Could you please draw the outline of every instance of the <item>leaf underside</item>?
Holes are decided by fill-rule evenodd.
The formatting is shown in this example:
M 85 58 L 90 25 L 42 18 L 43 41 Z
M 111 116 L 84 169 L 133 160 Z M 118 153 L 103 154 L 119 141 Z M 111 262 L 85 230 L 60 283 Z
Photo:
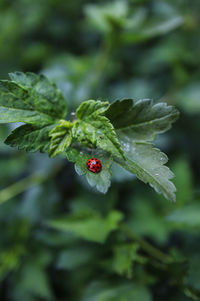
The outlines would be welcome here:
M 109 119 L 115 128 L 118 135 L 127 136 L 135 141 L 150 141 L 154 140 L 157 134 L 162 133 L 170 129 L 173 122 L 177 120 L 179 113 L 173 106 L 169 106 L 165 103 L 155 103 L 149 99 L 142 100 L 135 102 L 129 99 L 124 100 L 120 101 L 119 100 L 110 105 L 110 106 L 105 114 Z
M 122 166 L 127 170 L 133 173 L 141 180 L 145 183 L 147 183 L 154 188 L 156 192 L 163 194 L 165 198 L 173 202 L 176 200 L 175 193 L 176 189 L 174 185 L 170 180 L 173 178 L 173 174 L 168 167 L 164 165 L 168 160 L 167 156 L 158 149 L 153 146 L 152 144 L 148 143 L 135 142 L 129 141 L 129 143 L 126 141 L 121 141 L 126 157 L 126 161 L 116 159 L 116 162 Z

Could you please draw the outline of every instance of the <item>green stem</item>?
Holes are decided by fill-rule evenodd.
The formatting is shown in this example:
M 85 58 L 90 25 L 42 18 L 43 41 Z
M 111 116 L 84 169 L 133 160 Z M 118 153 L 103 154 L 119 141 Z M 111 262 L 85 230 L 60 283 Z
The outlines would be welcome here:
M 0 191 L 0 204 L 1 204 L 16 196 L 30 188 L 34 186 L 42 183 L 49 179 L 49 178 L 53 176 L 60 170 L 61 166 L 62 165 L 58 165 L 52 169 L 53 170 L 46 174 L 44 174 L 37 172 L 22 179 L 1 190 Z
M 31 187 L 41 183 L 45 181 L 46 177 L 45 176 L 38 173 L 36 173 L 34 174 L 29 176 L 23 179 L 22 179 L 15 183 L 5 188 L 0 191 L 0 204 L 1 204 L 16 196 L 17 195 Z
M 105 70 L 107 63 L 108 65 L 110 55 L 113 48 L 113 35 L 112 33 L 106 35 L 102 44 L 102 48 L 99 54 L 99 56 L 96 67 L 94 71 L 93 78 L 91 82 L 91 94 L 95 93 L 95 90 Z
M 123 232 L 125 232 L 127 236 L 135 241 L 137 241 L 142 249 L 151 256 L 155 258 L 165 264 L 168 264 L 173 262 L 173 258 L 172 258 L 167 254 L 163 253 L 163 252 L 156 248 L 133 232 L 126 224 L 122 224 L 121 227 L 120 227 Z

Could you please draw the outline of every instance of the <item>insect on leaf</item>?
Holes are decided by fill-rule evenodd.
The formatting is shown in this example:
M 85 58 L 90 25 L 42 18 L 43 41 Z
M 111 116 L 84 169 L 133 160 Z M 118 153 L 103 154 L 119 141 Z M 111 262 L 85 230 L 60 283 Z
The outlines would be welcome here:
M 88 182 L 90 186 L 95 187 L 98 191 L 102 193 L 106 193 L 111 183 L 111 173 L 110 169 L 111 167 L 112 159 L 110 155 L 102 151 L 98 150 L 94 150 L 90 153 L 87 149 L 83 149 L 79 150 L 74 148 L 69 148 L 66 152 L 66 153 L 68 160 L 75 163 L 75 169 L 78 175 L 85 175 Z M 94 173 L 88 170 L 87 167 L 87 161 L 93 157 L 97 157 L 100 161 L 102 166 L 102 170 L 98 173 Z

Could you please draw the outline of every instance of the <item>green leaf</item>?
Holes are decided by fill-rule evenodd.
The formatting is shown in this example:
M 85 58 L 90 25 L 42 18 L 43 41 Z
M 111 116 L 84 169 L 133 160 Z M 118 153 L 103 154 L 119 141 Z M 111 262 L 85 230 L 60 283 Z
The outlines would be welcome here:
M 169 106 L 165 103 L 155 103 L 151 100 L 147 99 L 141 100 L 137 102 L 134 102 L 129 99 L 127 99 L 120 101 L 118 100 L 112 104 L 105 113 L 105 116 L 109 118 L 115 129 L 120 136 L 128 136 L 132 139 L 136 141 L 150 141 L 154 140 L 157 134 L 165 132 L 171 128 L 172 123 L 176 121 L 179 115 L 178 111 L 172 106 Z
M 15 82 L 21 86 L 28 90 L 32 90 L 32 95 L 39 98 L 35 103 L 36 107 L 42 108 L 42 110 L 46 111 L 47 109 L 48 114 L 54 117 L 55 118 L 61 118 L 66 116 L 67 112 L 67 106 L 66 101 L 63 96 L 61 92 L 56 86 L 53 82 L 49 81 L 44 75 L 39 75 L 29 72 L 25 73 L 19 72 L 14 72 L 16 73 L 11 73 L 9 74 L 12 81 Z
M 105 113 L 105 116 L 111 120 L 112 124 L 116 127 L 114 128 L 118 128 L 118 126 L 117 124 L 122 117 L 125 119 L 125 114 L 131 110 L 133 106 L 133 100 L 131 99 L 125 99 L 123 100 L 117 100 L 111 104 Z M 124 122 L 125 124 L 125 121 Z
M 192 201 L 194 193 L 193 181 L 192 176 L 192 171 L 189 163 L 186 159 L 182 158 L 177 158 L 172 167 L 172 170 L 176 176 L 174 180 L 174 183 L 177 189 L 177 200 L 179 204 Z
M 28 125 L 23 125 L 17 128 L 9 135 L 5 141 L 5 143 L 13 147 L 18 147 L 18 149 L 33 152 L 39 151 L 42 152 L 48 152 L 50 145 L 50 139 L 49 135 L 54 126 L 55 125 L 48 125 L 43 127 L 35 126 L 27 124 Z
M 170 227 L 169 223 L 167 223 L 165 219 L 166 213 L 163 213 L 159 206 L 158 209 L 155 202 L 154 203 L 155 207 L 151 204 L 153 203 L 149 201 L 148 193 L 146 198 L 139 193 L 138 196 L 134 194 L 133 201 L 129 206 L 127 221 L 129 228 L 134 229 L 135 234 L 139 236 L 144 236 L 151 237 L 156 243 L 161 244 L 165 244 L 168 239 L 169 235 Z M 148 220 L 148 223 L 143 221 Z
M 51 142 L 50 149 L 49 151 L 50 157 L 53 157 L 60 153 L 64 153 L 65 149 L 69 147 L 71 144 L 72 140 L 72 136 L 70 128 L 72 127 L 72 123 L 64 120 L 60 120 L 58 125 L 50 132 Z
M 122 281 L 120 278 L 120 282 L 114 283 L 106 281 L 95 281 L 91 283 L 90 284 L 85 293 L 82 300 L 85 301 L 140 301 L 138 300 L 145 301 L 150 301 L 152 300 L 151 295 L 148 289 L 144 286 L 139 283 L 136 282 L 134 283 Z
M 15 72 L 17 73 L 10 73 L 11 81 L 8 80 L 0 81 L 0 118 L 1 122 L 5 123 L 10 122 L 23 122 L 36 125 L 45 125 L 53 123 L 58 119 L 64 118 L 67 112 L 67 106 L 65 100 L 60 92 L 55 85 L 48 81 L 48 79 L 42 75 L 39 76 L 33 73 L 29 73 Z
M 115 211 L 111 211 L 106 217 L 100 216 L 99 212 L 93 211 L 88 211 L 88 212 L 72 214 L 66 216 L 61 218 L 52 220 L 48 222 L 48 225 L 58 230 L 67 232 L 71 232 L 81 238 L 94 242 L 103 243 L 111 232 L 117 229 L 119 223 L 123 217 L 121 212 Z
M 88 245 L 83 245 L 81 240 L 79 244 L 71 246 L 73 247 L 68 246 L 68 248 L 62 251 L 58 258 L 56 265 L 57 269 L 66 269 L 71 270 L 79 268 L 79 269 L 83 267 L 84 266 L 86 266 L 92 262 L 96 261 L 96 250 L 92 245 L 86 244 Z
M 52 298 L 52 293 L 50 285 L 48 279 L 48 275 L 45 269 L 42 267 L 36 262 L 31 261 L 21 266 L 22 267 L 21 272 L 18 281 L 20 281 L 16 284 L 18 285 L 18 289 L 22 291 L 25 295 L 29 293 L 29 294 L 37 296 L 43 298 L 41 299 L 51 300 Z
M 15 247 L 10 248 L 12 249 L 7 249 L 1 250 L 0 257 L 0 281 L 2 282 L 11 271 L 13 271 L 17 270 L 20 264 L 20 260 L 23 255 L 24 255 L 25 251 L 23 247 L 19 246 Z
M 113 251 L 114 255 L 112 261 L 112 268 L 116 273 L 120 275 L 124 275 L 128 277 L 129 279 L 132 275 L 132 264 L 136 259 L 137 261 L 138 254 L 137 256 L 137 251 L 139 247 L 140 246 L 136 243 L 128 243 L 126 244 L 118 245 L 115 247 Z
M 92 152 L 86 149 L 83 149 L 79 150 L 75 148 L 71 148 L 66 151 L 67 159 L 75 164 L 75 169 L 79 176 L 80 175 L 85 175 L 88 182 L 90 186 L 94 187 L 99 191 L 102 193 L 106 193 L 111 183 L 111 173 L 110 169 L 112 161 L 112 160 L 111 156 L 102 151 L 98 150 L 92 150 Z M 93 173 L 87 169 L 87 161 L 94 156 L 100 160 L 102 166 L 102 170 L 98 173 Z
M 86 119 L 90 119 L 90 117 L 96 117 L 100 114 L 104 113 L 107 109 L 109 104 L 108 102 L 97 101 L 93 100 L 89 100 L 82 102 L 76 111 L 76 117 L 82 120 Z
M 126 161 L 115 159 L 117 163 L 124 167 L 127 170 L 135 174 L 139 179 L 153 187 L 155 191 L 164 195 L 166 199 L 170 200 L 174 202 L 176 201 L 175 193 L 176 189 L 174 184 L 169 180 L 173 178 L 173 174 L 168 167 L 164 166 L 168 160 L 167 156 L 158 149 L 155 148 L 152 144 L 148 143 L 140 143 L 134 142 L 128 139 L 125 141 L 121 141 L 122 146 L 124 150 L 126 157 Z
M 109 119 L 102 115 L 106 111 L 108 107 L 108 102 L 104 102 L 91 100 L 89 100 L 82 103 L 77 110 L 76 113 L 78 120 L 75 124 L 72 130 L 73 137 L 79 141 L 82 145 L 89 146 L 91 145 L 94 148 L 99 147 L 105 151 L 110 153 L 117 157 L 122 158 L 123 156 L 123 152 L 120 144 L 117 137 L 113 126 L 109 121 Z
M 85 12 L 88 19 L 89 23 L 93 26 L 98 30 L 104 33 L 106 33 L 112 31 L 113 27 L 122 26 L 125 22 L 128 12 L 128 3 L 125 1 L 118 1 L 103 3 L 99 5 L 93 4 L 88 4 L 85 8 Z
M 200 278 L 200 266 L 199 253 L 197 250 L 197 253 L 190 257 L 188 264 L 187 280 L 187 285 L 188 285 L 193 288 L 199 291 L 200 291 L 200 284 L 199 280 Z
M 191 204 L 177 209 L 172 212 L 167 218 L 167 220 L 172 222 L 178 225 L 184 226 L 188 228 L 189 227 L 200 227 L 200 213 L 199 215 L 200 209 L 200 205 L 198 204 Z
M 162 35 L 166 34 L 171 31 L 172 31 L 178 27 L 183 23 L 183 19 L 182 16 L 173 16 L 166 19 L 155 22 L 152 20 L 149 21 L 143 25 L 136 29 L 132 28 L 123 32 L 120 37 L 121 43 L 127 44 L 131 43 L 130 44 L 138 42 L 142 42 L 156 37 Z

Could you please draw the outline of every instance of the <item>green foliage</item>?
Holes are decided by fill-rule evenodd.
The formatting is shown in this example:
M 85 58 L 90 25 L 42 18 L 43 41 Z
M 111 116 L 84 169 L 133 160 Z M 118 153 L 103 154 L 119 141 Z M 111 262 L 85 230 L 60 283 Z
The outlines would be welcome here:
M 21 126 L 17 128 L 9 135 L 5 141 L 5 143 L 13 147 L 18 147 L 19 150 L 23 150 L 34 152 L 38 151 L 38 150 L 42 152 L 47 152 L 49 151 L 50 143 L 49 139 L 50 133 L 54 125 L 48 125 L 41 127 L 27 124 Z
M 116 134 L 112 125 L 106 117 L 101 115 L 107 110 L 109 104 L 106 102 L 102 102 L 98 101 L 96 102 L 93 100 L 88 100 L 90 101 L 83 102 L 77 110 L 76 113 L 78 120 L 72 130 L 73 136 L 81 143 L 90 143 L 95 147 L 99 147 L 115 156 L 119 157 L 119 158 L 123 157 L 123 152 L 120 144 L 117 138 Z
M 83 299 L 83 301 L 89 300 L 90 301 L 108 301 L 106 300 L 112 301 L 116 300 L 117 301 L 134 301 L 141 300 L 150 301 L 151 299 L 150 295 L 147 288 L 138 284 L 124 283 L 120 283 L 116 286 L 117 285 L 109 285 L 109 283 L 98 281 L 100 282 L 95 282 L 91 284 L 86 292 L 86 294 Z
M 0 280 L 1 280 L 5 279 L 9 272 L 12 271 L 17 270 L 19 266 L 20 262 L 20 258 L 23 254 L 24 253 L 24 249 L 19 246 L 12 250 L 6 250 L 0 254 Z
M 88 182 L 92 187 L 96 187 L 96 189 L 103 193 L 106 193 L 111 183 L 111 172 L 110 170 L 112 162 L 112 157 L 104 152 L 97 150 L 91 151 L 87 149 L 78 149 L 72 148 L 68 150 L 67 150 L 66 154 L 69 161 L 75 163 L 75 169 L 78 175 L 83 176 L 81 175 L 86 175 L 86 178 Z M 92 157 L 97 157 L 100 161 L 102 165 L 102 171 L 96 174 L 91 172 L 87 169 L 87 161 Z
M 135 233 L 139 236 L 151 237 L 153 240 L 159 244 L 163 244 L 167 241 L 170 234 L 171 225 L 166 219 L 166 214 L 163 208 L 158 206 L 158 205 L 154 198 L 154 205 L 150 201 L 148 195 L 145 198 L 144 194 L 142 199 L 140 195 L 134 195 L 129 203 L 128 214 L 127 221 L 131 229 L 134 229 Z M 178 200 L 177 203 L 178 205 Z
M 52 294 L 51 290 L 49 285 L 47 276 L 45 272 L 37 262 L 35 263 L 31 263 L 28 265 L 22 270 L 22 274 L 19 280 L 19 292 L 21 289 L 21 296 L 22 298 L 27 296 L 28 295 L 36 295 L 36 296 L 41 298 L 50 299 Z
M 71 215 L 68 215 L 65 217 L 53 220 L 48 222 L 48 225 L 58 230 L 61 230 L 67 232 L 71 232 L 80 237 L 81 238 L 91 241 L 101 243 L 105 242 L 106 239 L 111 232 L 117 229 L 119 223 L 123 217 L 121 213 L 117 211 L 112 211 L 105 217 L 100 216 L 98 212 L 87 212 L 79 213 Z
M 67 110 L 66 103 L 61 93 L 57 90 L 55 86 L 51 83 L 43 76 L 38 76 L 32 73 L 25 73 L 18 72 L 10 74 L 11 81 L 4 81 L 6 80 L 0 82 L 0 106 L 1 122 L 24 122 L 30 124 L 36 125 L 40 125 L 40 126 L 49 124 L 54 123 L 57 118 L 61 118 L 65 116 Z
M 137 252 L 139 248 L 139 245 L 136 243 L 131 243 L 127 244 L 117 245 L 113 250 L 113 257 L 111 263 L 112 268 L 116 273 L 120 275 L 124 275 L 128 277 L 129 278 L 131 278 L 132 274 L 132 265 L 138 258 Z
M 105 34 L 113 31 L 117 29 L 124 29 L 119 31 L 119 39 L 124 43 L 129 43 L 145 41 L 154 37 L 165 34 L 174 29 L 180 26 L 183 22 L 182 17 L 169 9 L 168 5 L 163 4 L 163 10 L 161 5 L 161 9 L 156 12 L 161 14 L 157 17 L 156 22 L 152 20 L 147 20 L 146 12 L 142 7 L 138 7 L 138 9 L 131 12 L 131 15 L 129 12 L 129 7 L 128 2 L 118 0 L 111 3 L 106 3 L 101 5 L 97 5 L 91 4 L 86 7 L 86 12 L 90 25 L 94 27 L 101 32 Z M 166 13 L 162 13 L 165 9 Z
M 108 32 L 112 31 L 112 27 L 115 25 L 116 26 L 123 26 L 126 20 L 126 18 L 128 11 L 128 7 L 126 2 L 122 1 L 116 1 L 116 2 L 104 4 L 100 6 L 95 5 L 93 4 L 87 5 L 85 11 L 91 25 L 97 28 L 99 31 L 104 32 Z
M 125 162 L 119 160 L 115 161 L 129 171 L 135 174 L 141 180 L 146 183 L 149 183 L 158 193 L 162 193 L 166 198 L 172 201 L 176 201 L 175 194 L 176 189 L 174 185 L 170 180 L 173 176 L 173 173 L 167 167 L 163 165 L 168 161 L 167 156 L 158 149 L 155 148 L 152 144 L 146 143 L 136 143 L 128 141 L 128 142 L 124 141 L 122 145 L 127 158 Z
M 199 278 L 200 270 L 199 259 L 197 254 L 190 260 L 189 265 L 187 277 L 187 284 L 188 284 L 196 290 L 200 290 Z
M 200 128 L 199 117 L 200 101 L 199 18 L 200 0 L 187 1 L 119 0 L 80 0 L 72 1 L 54 0 L 14 1 L 0 0 L 0 80 L 0 121 L 0 230 L 0 300 L 5 301 L 84 301 L 139 301 L 185 301 L 200 300 L 200 247 L 199 234 L 200 166 L 199 157 L 200 141 L 199 136 Z M 89 172 L 85 165 L 90 157 L 97 157 L 102 162 L 102 171 L 97 174 Z M 168 154 L 170 168 L 175 175 L 173 181 L 177 189 L 175 203 L 167 203 L 162 196 L 167 191 L 167 197 L 173 199 L 174 195 L 170 177 L 171 172 L 165 168 L 167 159 L 163 152 Z M 67 220 L 67 231 L 48 226 L 49 222 Z M 138 180 L 137 177 L 159 189 L 163 194 L 158 194 Z M 169 129 L 178 116 L 176 108 L 181 111 L 180 119 L 167 134 L 160 135 Z M 103 125 L 103 142 L 98 130 L 102 120 Z M 90 111 L 81 112 L 86 103 L 91 104 Z M 72 133 L 76 128 L 81 130 L 75 139 Z M 14 70 L 20 70 L 9 79 L 8 74 Z M 93 128 L 95 136 L 88 132 L 88 128 Z M 159 169 L 159 181 L 155 175 Z M 132 168 L 131 172 L 123 167 Z M 23 121 L 23 125 L 14 122 Z M 24 73 L 28 70 L 35 73 Z
M 174 164 L 172 170 L 176 176 L 174 180 L 175 185 L 177 189 L 177 194 L 176 192 L 177 198 L 177 200 L 179 204 L 189 202 L 192 200 L 193 196 L 193 181 L 190 166 L 188 161 L 187 161 L 183 158 L 178 158 Z
M 181 225 L 189 227 L 198 227 L 200 226 L 199 213 L 200 208 L 199 204 L 195 204 L 191 205 L 188 205 L 181 208 L 177 209 L 171 213 L 168 217 L 168 220 L 173 222 L 178 225 Z
M 167 167 L 163 166 L 167 161 L 167 157 L 152 145 L 143 142 L 145 141 L 154 140 L 157 134 L 167 131 L 178 116 L 178 112 L 173 106 L 168 106 L 164 103 L 155 104 L 149 100 L 142 100 L 135 103 L 130 99 L 126 99 L 120 102 L 119 100 L 110 105 L 106 102 L 91 100 L 86 101 L 81 104 L 76 111 L 76 119 L 71 122 L 59 118 L 64 118 L 66 114 L 66 104 L 62 96 L 60 91 L 43 76 L 38 76 L 32 73 L 27 73 L 17 72 L 10 75 L 12 81 L 1 81 L 2 92 L 1 97 L 5 117 L 1 119 L 8 118 L 7 122 L 15 122 L 20 121 L 28 123 L 16 129 L 7 139 L 6 144 L 30 151 L 35 151 L 48 152 L 51 158 L 59 154 L 66 154 L 69 160 L 75 163 L 77 173 L 80 175 L 85 175 L 89 184 L 96 187 L 101 192 L 106 193 L 110 185 L 110 168 L 112 161 L 112 157 L 124 168 L 135 175 L 144 182 L 149 184 L 158 192 L 163 194 L 167 199 L 175 201 L 175 187 L 169 180 L 174 176 Z M 103 151 L 100 157 L 102 159 L 103 169 L 97 176 L 86 169 L 86 164 L 91 154 L 89 147 L 95 153 L 97 148 Z M 13 108 L 18 110 L 18 105 L 21 111 L 10 112 Z M 142 143 L 136 143 L 133 141 L 142 141 Z
M 72 126 L 72 124 L 71 123 L 64 120 L 60 120 L 59 123 L 59 125 L 57 126 L 51 131 L 49 135 L 51 138 L 51 142 L 49 152 L 50 156 L 53 157 L 60 153 L 64 153 L 66 148 L 67 148 L 71 145 L 72 139 L 72 134 L 70 130 L 70 129 Z
M 117 101 L 112 104 L 107 111 L 106 115 L 111 121 L 120 136 L 127 136 L 135 141 L 150 141 L 154 140 L 156 135 L 160 133 L 164 132 L 170 129 L 172 123 L 176 121 L 179 114 L 177 110 L 173 107 L 169 106 L 165 103 L 159 103 L 155 104 L 152 100 L 147 99 L 135 102 L 129 99 L 121 101 Z

